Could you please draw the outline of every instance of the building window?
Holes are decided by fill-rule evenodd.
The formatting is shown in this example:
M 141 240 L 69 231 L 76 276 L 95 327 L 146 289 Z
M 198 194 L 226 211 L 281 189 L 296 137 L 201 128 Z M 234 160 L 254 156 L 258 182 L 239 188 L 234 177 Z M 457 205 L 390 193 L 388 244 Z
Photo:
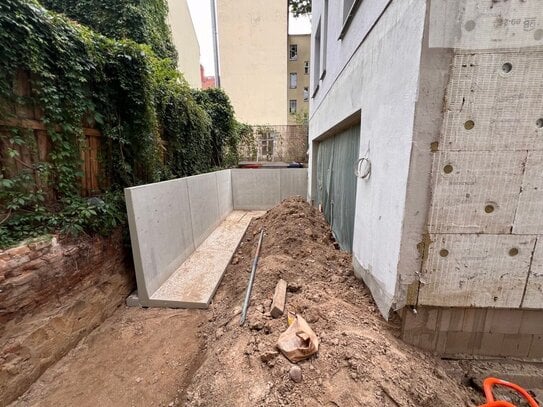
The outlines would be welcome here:
M 353 18 L 356 11 L 362 0 L 343 0 L 343 26 L 340 34 L 339 39 L 343 38 Z
M 304 61 L 304 74 L 308 75 L 309 74 L 310 66 L 310 62 L 308 61 Z
M 274 152 L 274 149 L 275 135 L 273 132 L 267 132 L 261 135 L 261 156 L 266 158 L 267 160 L 271 160 L 273 156 Z
M 297 87 L 297 73 L 290 73 L 290 78 L 289 85 L 290 89 L 296 89 Z
M 328 0 L 324 0 L 324 5 L 322 14 L 316 28 L 314 38 L 314 45 L 312 58 L 313 64 L 313 97 L 314 97 L 319 88 L 319 82 L 324 78 L 326 73 L 327 33 L 328 5 Z
M 307 101 L 309 100 L 309 89 L 308 87 L 304 87 L 303 94 L 304 101 L 308 102 Z
M 320 59 L 321 45 L 321 19 L 317 25 L 314 37 L 314 45 L 312 57 L 313 65 L 312 75 L 313 77 L 313 95 L 316 94 L 319 87 L 319 82 L 320 78 L 319 77 L 320 65 L 321 57 Z
M 289 59 L 292 60 L 297 60 L 298 52 L 297 44 L 291 44 L 290 46 L 289 55 Z
M 295 114 L 297 111 L 297 100 L 290 100 L 289 103 L 289 113 L 291 114 Z
M 322 24 L 323 24 L 322 29 L 322 38 L 320 43 L 321 47 L 320 58 L 321 58 L 320 67 L 320 79 L 323 79 L 326 73 L 327 46 L 328 17 L 328 0 L 324 0 L 324 5 L 322 19 L 323 17 Z

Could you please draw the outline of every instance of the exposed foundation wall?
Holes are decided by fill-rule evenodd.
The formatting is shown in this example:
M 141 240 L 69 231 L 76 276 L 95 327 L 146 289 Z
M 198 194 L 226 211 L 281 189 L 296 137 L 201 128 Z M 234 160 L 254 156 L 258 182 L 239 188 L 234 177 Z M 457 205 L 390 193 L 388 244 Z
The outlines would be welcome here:
M 406 302 L 413 305 L 416 313 L 404 308 L 402 336 L 405 341 L 436 353 L 448 356 L 469 355 L 496 356 L 511 356 L 525 359 L 543 360 L 543 224 L 541 220 L 543 211 L 543 112 L 540 107 L 543 96 L 543 47 L 477 50 L 455 49 L 452 56 L 442 52 L 441 62 L 450 64 L 441 114 L 428 109 L 427 115 L 441 126 L 434 140 L 423 132 L 417 134 L 417 141 L 432 157 L 429 205 L 424 205 L 426 220 L 423 229 L 414 214 L 406 215 L 406 225 L 412 224 L 414 228 L 406 228 L 403 240 L 407 259 L 413 259 L 413 238 L 409 236 L 409 230 L 420 230 L 418 250 L 422 264 L 419 275 L 416 262 L 403 261 L 398 288 L 406 288 Z M 423 54 L 421 78 L 432 64 L 424 55 L 439 55 L 439 49 L 427 49 Z M 412 171 L 427 171 L 429 162 L 413 160 Z M 417 192 L 417 183 L 408 186 L 408 194 Z M 428 119 L 417 117 L 416 124 Z M 439 81 L 434 81 L 436 89 L 440 91 Z
M 543 193 L 543 126 L 541 104 L 543 97 L 543 48 L 531 49 L 477 51 L 456 51 L 451 68 L 450 80 L 447 87 L 443 124 L 439 140 L 435 147 L 432 172 L 432 196 L 427 223 L 429 245 L 421 276 L 418 304 L 432 306 L 523 308 L 543 309 L 542 233 Z
M 0 252 L 0 406 L 4 406 L 21 394 L 50 366 L 67 353 L 81 339 L 102 322 L 121 304 L 133 288 L 133 273 L 125 261 L 125 252 L 120 232 L 110 237 L 79 240 L 75 243 L 59 242 L 55 237 Z
M 543 361 L 543 310 L 537 310 L 470 308 L 418 307 L 416 315 L 409 309 L 404 309 L 402 313 L 402 339 L 409 343 L 429 351 L 445 356 L 456 357 L 464 355 L 475 355 L 495 357 L 513 357 L 539 361 Z

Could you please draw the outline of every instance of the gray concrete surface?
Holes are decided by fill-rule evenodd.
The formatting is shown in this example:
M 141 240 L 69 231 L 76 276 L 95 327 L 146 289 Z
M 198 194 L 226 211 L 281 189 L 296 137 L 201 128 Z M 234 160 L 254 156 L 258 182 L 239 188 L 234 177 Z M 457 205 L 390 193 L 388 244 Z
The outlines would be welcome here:
M 233 211 L 190 256 L 151 297 L 148 303 L 152 306 L 163 306 L 177 308 L 207 308 L 222 278 L 224 273 L 248 226 L 253 217 L 261 215 L 265 212 L 243 211 Z
M 223 170 L 215 173 L 217 177 L 218 201 L 219 211 L 219 215 L 222 220 L 233 211 L 233 200 L 231 178 L 231 170 Z
M 212 172 L 187 178 L 189 201 L 193 235 L 194 245 L 196 249 L 218 225 L 222 219 L 219 217 L 219 205 L 217 181 L 216 173 Z
M 125 190 L 128 217 L 140 304 L 145 305 L 150 297 L 188 257 L 195 249 L 192 226 L 187 180 L 186 178 L 129 188 Z
M 307 169 L 282 168 L 280 169 L 232 169 L 232 180 L 233 202 L 235 209 L 246 210 L 266 210 L 276 205 L 283 199 L 290 196 L 296 195 L 307 196 Z

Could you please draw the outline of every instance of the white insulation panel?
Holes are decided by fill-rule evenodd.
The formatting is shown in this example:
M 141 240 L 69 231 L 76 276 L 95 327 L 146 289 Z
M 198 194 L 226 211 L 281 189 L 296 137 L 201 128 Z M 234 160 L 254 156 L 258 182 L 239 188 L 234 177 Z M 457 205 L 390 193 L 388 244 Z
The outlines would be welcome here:
M 522 52 L 461 54 L 455 55 L 451 69 L 451 76 L 447 91 L 442 136 L 439 146 L 440 150 L 543 150 L 543 129 L 539 121 L 543 116 L 542 106 L 543 92 L 543 52 Z
M 490 0 L 486 1 L 476 0 L 431 0 L 430 19 L 430 47 L 466 49 L 491 49 L 513 47 L 531 47 L 543 44 L 543 8 L 540 0 Z
M 419 305 L 471 307 L 520 307 L 529 271 L 532 254 L 536 240 L 534 236 L 457 234 L 449 235 L 430 235 L 432 242 L 429 248 L 428 257 L 423 270 L 419 295 Z
M 514 152 L 475 152 L 437 152 L 434 158 L 433 172 L 434 176 L 433 195 L 428 221 L 428 228 L 430 233 L 510 233 L 513 223 L 518 203 L 519 194 L 526 155 L 526 151 Z

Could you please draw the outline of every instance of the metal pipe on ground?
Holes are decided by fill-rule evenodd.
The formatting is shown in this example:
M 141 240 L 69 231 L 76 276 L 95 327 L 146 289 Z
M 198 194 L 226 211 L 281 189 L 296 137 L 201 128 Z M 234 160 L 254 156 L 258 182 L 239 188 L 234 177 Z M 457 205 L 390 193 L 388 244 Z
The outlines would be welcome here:
M 251 272 L 246 293 L 242 310 L 240 322 L 240 327 L 244 324 L 247 316 L 247 312 L 255 276 L 259 258 L 263 236 L 264 231 L 262 228 L 261 231 L 260 236 L 255 256 L 253 263 Z

